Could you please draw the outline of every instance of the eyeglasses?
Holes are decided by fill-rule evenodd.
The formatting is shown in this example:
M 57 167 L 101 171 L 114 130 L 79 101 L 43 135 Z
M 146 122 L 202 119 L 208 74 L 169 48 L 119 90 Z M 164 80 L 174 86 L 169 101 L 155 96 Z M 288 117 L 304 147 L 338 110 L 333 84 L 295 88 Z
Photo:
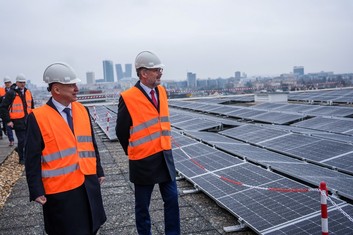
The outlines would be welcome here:
M 143 68 L 149 71 L 162 73 L 163 72 L 163 68 Z

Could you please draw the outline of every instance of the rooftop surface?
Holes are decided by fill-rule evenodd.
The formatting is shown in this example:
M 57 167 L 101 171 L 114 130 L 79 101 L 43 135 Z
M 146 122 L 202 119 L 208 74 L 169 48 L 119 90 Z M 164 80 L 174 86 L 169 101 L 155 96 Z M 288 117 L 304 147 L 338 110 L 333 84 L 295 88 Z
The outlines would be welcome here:
M 128 175 L 128 160 L 118 142 L 110 142 L 97 126 L 95 130 L 97 142 L 106 176 L 106 180 L 102 186 L 103 200 L 107 216 L 107 220 L 100 230 L 98 234 L 117 234 L 124 235 L 137 234 L 135 226 L 133 185 L 129 182 Z M 219 207 L 216 203 L 203 193 L 181 194 L 179 200 L 181 216 L 181 228 L 182 234 L 230 234 L 245 235 L 256 234 L 249 229 L 238 232 L 225 232 L 224 227 L 233 226 L 239 224 L 236 218 L 223 208 Z M 17 182 L 13 185 L 12 190 L 4 205 L 0 210 L 0 234 L 4 235 L 39 234 L 45 234 L 44 229 L 44 225 L 41 206 L 34 202 L 29 202 L 28 190 L 24 172 L 22 172 Z M 151 202 L 152 234 L 164 234 L 163 215 L 163 203 L 157 187 L 156 185 Z M 8 146 L 8 142 L 6 136 L 0 143 L 0 178 L 4 167 L 4 161 L 10 156 L 14 149 Z M 184 180 L 178 180 L 178 187 L 180 192 L 194 188 L 191 184 Z

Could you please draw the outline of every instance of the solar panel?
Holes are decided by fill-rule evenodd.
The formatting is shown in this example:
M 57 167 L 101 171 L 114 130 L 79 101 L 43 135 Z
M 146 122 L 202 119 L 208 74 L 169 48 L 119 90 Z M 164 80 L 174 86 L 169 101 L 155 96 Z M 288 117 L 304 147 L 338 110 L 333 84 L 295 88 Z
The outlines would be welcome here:
M 268 140 L 282 136 L 286 135 L 287 133 L 283 131 L 271 129 L 263 128 L 260 129 L 256 131 L 242 133 L 240 136 L 237 136 L 236 133 L 232 133 L 229 135 L 228 133 L 231 131 L 225 132 L 221 132 L 222 134 L 231 136 L 232 137 L 237 138 L 243 141 L 253 143 L 258 143 L 263 141 Z M 239 131 L 236 132 L 239 133 Z
M 171 136 L 172 142 L 172 147 L 175 148 L 192 144 L 196 143 L 198 142 L 194 140 L 189 137 L 185 136 L 178 132 L 174 129 L 172 129 L 172 134 L 171 132 L 172 138 Z
M 222 142 L 231 142 L 229 143 L 239 142 L 235 140 L 224 136 L 217 133 L 211 132 L 205 132 L 191 131 L 187 131 L 186 134 L 194 138 L 204 142 L 212 144 Z
M 352 89 L 348 89 L 344 89 L 328 91 L 324 90 L 316 91 L 305 92 L 301 92 L 289 93 L 288 98 L 289 101 L 308 101 L 325 102 L 330 101 L 342 103 L 352 103 L 353 99 L 352 93 Z
M 253 133 L 257 131 L 259 131 L 263 128 L 260 126 L 248 124 L 246 124 L 241 126 L 225 130 L 220 132 L 222 134 L 226 136 L 232 137 L 238 139 L 242 139 L 243 136 L 247 136 L 249 133 Z
M 201 119 L 191 119 L 193 120 L 188 120 L 183 122 L 173 123 L 171 123 L 172 126 L 183 130 L 194 130 L 192 131 L 199 130 L 204 130 L 216 128 L 220 128 L 221 124 L 214 121 Z
M 258 115 L 252 118 L 252 119 L 257 121 L 283 125 L 284 124 L 290 123 L 295 121 L 300 120 L 304 118 L 304 116 L 300 114 L 281 113 L 278 112 L 271 111 L 261 114 Z
M 243 182 L 244 184 L 268 188 L 291 188 L 296 189 L 305 187 L 298 183 L 284 178 L 260 168 L 247 164 L 242 164 L 215 172 L 218 176 L 231 180 L 225 181 L 211 174 L 194 177 L 192 179 L 198 187 L 202 189 L 211 197 L 216 199 L 219 203 L 236 216 L 239 217 L 255 230 L 260 233 L 264 230 L 298 218 L 299 217 L 304 217 L 312 213 L 320 213 L 320 207 L 318 204 L 318 198 L 319 196 L 317 192 L 296 193 L 281 193 L 268 190 L 244 187 L 243 185 L 234 184 L 233 182 Z
M 88 107 L 91 117 L 96 120 L 95 121 L 101 129 L 110 140 L 116 140 L 117 138 L 115 130 L 116 123 L 117 113 L 112 111 L 112 110 L 102 105 L 103 106 L 92 106 Z
M 291 149 L 296 148 L 300 148 L 303 146 L 320 141 L 320 139 L 318 138 L 303 135 L 294 133 L 289 134 L 282 137 L 271 140 L 261 142 L 261 146 L 272 149 L 284 152 L 288 152 Z
M 218 114 L 227 115 L 229 113 L 237 110 L 241 110 L 243 108 L 240 108 L 232 106 L 221 105 L 221 106 L 213 108 L 214 109 L 207 110 L 208 112 Z
M 208 171 L 212 171 L 235 165 L 242 163 L 242 161 L 233 156 L 214 149 L 206 145 L 196 144 L 185 147 L 174 149 L 173 153 L 175 161 L 175 165 L 178 172 L 188 178 L 208 173 Z
M 309 119 L 296 123 L 292 124 L 294 126 L 299 127 L 312 129 L 316 129 L 320 130 L 321 127 L 328 124 L 329 123 L 334 123 L 335 121 L 335 119 L 320 117 L 317 117 Z
M 305 113 L 307 113 L 311 115 L 318 116 L 329 116 L 344 117 L 348 116 L 353 115 L 353 108 L 349 107 L 345 107 L 329 106 L 319 106 L 318 108 L 314 110 L 310 110 Z M 328 99 L 331 100 L 333 99 Z
M 293 148 L 286 151 L 287 152 L 293 155 L 306 159 L 318 162 L 334 157 L 353 151 L 353 146 L 349 144 L 341 143 L 333 141 L 327 140 L 321 140 L 314 143 L 312 143 L 302 146 Z
M 327 165 L 333 166 L 342 171 L 347 172 L 351 174 L 353 174 L 353 153 L 350 153 L 342 155 L 340 157 L 334 158 L 330 160 L 325 160 L 320 162 L 322 163 L 329 164 Z
M 295 113 L 306 113 L 311 111 L 309 110 L 313 110 L 317 108 L 317 106 L 305 104 L 288 104 L 277 108 L 276 111 L 283 111 Z
M 293 162 L 291 163 L 302 162 L 300 161 L 281 154 L 277 153 L 261 148 L 247 144 L 222 143 L 216 143 L 215 145 L 216 147 L 225 151 L 236 155 L 253 162 L 259 163 L 262 165 L 267 166 L 277 162 L 281 163 L 284 162 Z
M 318 234 L 318 235 L 322 234 L 322 227 L 320 223 L 321 219 L 321 214 L 315 214 L 311 218 L 303 220 L 299 220 L 295 223 L 292 223 L 278 227 L 278 228 L 267 231 L 262 234 L 267 235 L 289 235 L 287 234 L 296 235 L 309 235 Z M 353 234 L 353 229 L 352 222 L 346 217 L 336 208 L 332 208 L 332 209 L 328 211 L 328 228 L 329 234 L 337 234 L 335 235 L 344 234 Z M 353 206 L 347 204 L 342 206 L 341 205 L 342 210 L 347 213 L 351 215 L 353 214 Z
M 326 182 L 329 190 L 334 193 L 337 191 L 337 194 L 353 200 L 353 177 L 349 175 L 316 165 L 311 164 L 303 162 L 299 162 L 295 163 L 291 162 L 271 162 L 271 169 L 275 170 L 276 172 L 280 172 L 285 174 L 296 178 L 313 185 L 319 185 L 321 181 Z
M 298 219 L 299 218 L 304 218 L 311 214 L 320 214 L 320 207 L 317 203 L 318 199 L 318 192 L 294 193 L 281 193 L 263 190 L 252 189 L 251 194 L 245 191 L 232 195 L 220 199 L 221 203 L 227 207 L 233 208 L 240 217 L 256 228 L 255 230 L 262 234 L 266 230 L 276 227 L 284 223 L 289 223 Z M 293 188 L 302 187 L 301 185 L 287 179 L 282 179 L 275 182 L 268 183 L 265 186 L 273 188 L 284 188 L 288 187 Z
M 272 110 L 277 109 L 283 106 L 284 106 L 288 105 L 284 103 L 276 103 L 264 102 L 266 103 L 262 103 L 252 106 L 255 108 L 265 110 Z
M 344 135 L 340 134 L 331 133 L 323 132 L 314 132 L 316 133 L 312 133 L 312 135 L 323 139 L 328 139 L 337 141 L 342 142 L 351 143 L 352 145 L 353 141 L 353 136 Z
M 307 120 L 294 124 L 294 126 L 296 126 L 306 128 L 315 129 L 325 131 L 329 131 L 335 133 L 345 133 L 353 128 L 353 120 L 348 118 L 333 118 L 321 117 L 317 117 L 312 119 Z
M 243 107 L 245 108 L 235 110 L 231 112 L 227 113 L 227 115 L 231 117 L 240 118 L 247 117 L 247 114 L 252 115 L 250 114 L 256 112 L 259 113 L 263 113 L 266 111 L 257 110 L 259 111 L 254 110 L 250 108 L 247 108 Z

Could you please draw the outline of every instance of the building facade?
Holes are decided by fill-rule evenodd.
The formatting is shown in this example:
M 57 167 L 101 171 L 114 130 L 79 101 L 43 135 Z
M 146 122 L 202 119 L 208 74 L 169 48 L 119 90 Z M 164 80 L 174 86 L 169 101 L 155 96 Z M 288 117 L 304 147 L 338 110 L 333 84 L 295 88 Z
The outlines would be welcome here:
M 86 78 L 87 84 L 95 84 L 95 73 L 93 72 L 86 72 Z
M 103 69 L 104 81 L 107 82 L 114 82 L 114 72 L 113 61 L 108 60 L 104 60 L 103 63 Z

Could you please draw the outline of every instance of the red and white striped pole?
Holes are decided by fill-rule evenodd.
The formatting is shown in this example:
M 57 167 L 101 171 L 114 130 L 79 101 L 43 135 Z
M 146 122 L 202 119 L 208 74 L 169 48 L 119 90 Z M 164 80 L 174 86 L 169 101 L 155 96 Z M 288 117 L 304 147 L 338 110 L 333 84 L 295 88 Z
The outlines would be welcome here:
M 110 118 L 111 116 L 109 112 L 107 112 L 107 127 L 106 128 L 107 132 L 109 132 Z
M 328 229 L 328 214 L 327 201 L 327 197 L 328 193 L 327 190 L 326 183 L 322 181 L 320 184 L 321 205 L 321 219 L 322 235 L 327 235 L 329 234 Z

